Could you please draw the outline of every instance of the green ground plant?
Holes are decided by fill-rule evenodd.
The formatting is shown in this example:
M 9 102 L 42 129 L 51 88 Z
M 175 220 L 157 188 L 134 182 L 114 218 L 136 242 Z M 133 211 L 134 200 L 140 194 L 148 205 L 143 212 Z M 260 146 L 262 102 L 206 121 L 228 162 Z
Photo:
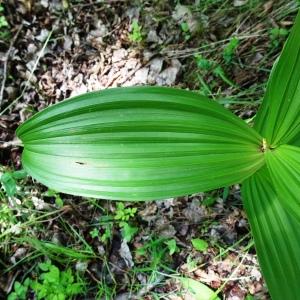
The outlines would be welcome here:
M 120 221 L 129 221 L 129 219 L 134 217 L 135 213 L 137 212 L 137 208 L 126 208 L 124 204 L 125 203 L 120 202 L 116 204 L 116 209 L 114 219 Z
M 137 20 L 133 20 L 131 24 L 131 33 L 129 33 L 129 40 L 136 43 L 140 43 L 143 39 L 142 28 L 142 26 L 140 26 Z
M 216 80 L 213 81 L 211 85 L 208 85 L 203 78 L 203 76 L 212 75 L 222 80 L 226 84 L 232 87 L 236 87 L 235 83 L 230 80 L 226 74 L 222 66 L 217 62 L 213 60 L 208 59 L 202 56 L 203 55 L 196 54 L 195 57 L 196 64 L 199 70 L 198 77 L 199 82 L 202 87 L 200 90 L 201 93 L 205 95 L 212 95 L 212 88 L 218 84 Z M 224 60 L 228 63 L 230 63 L 233 57 L 235 49 L 229 45 L 224 49 L 223 56 Z
M 22 170 L 18 170 L 20 171 L 6 171 L 1 175 L 0 179 L 1 185 L 7 196 L 10 197 L 14 196 L 17 192 L 17 181 L 26 178 L 27 174 L 26 171 Z
M 289 31 L 283 28 L 274 28 L 270 30 L 270 37 L 272 42 L 272 46 L 274 47 L 278 47 L 280 44 L 280 42 L 288 35 Z
M 193 241 L 191 241 L 194 248 L 198 251 L 204 252 L 208 248 L 208 244 L 205 240 L 197 238 L 193 239 L 191 240 Z
M 62 192 L 82 196 L 118 200 L 141 201 L 162 199 L 210 190 L 242 182 L 243 202 L 249 219 L 262 271 L 273 299 L 298 299 L 298 289 L 300 274 L 300 235 L 299 231 L 300 213 L 300 94 L 299 55 L 300 13 L 279 59 L 275 64 L 270 77 L 263 103 L 255 119 L 254 129 L 217 103 L 195 93 L 176 89 L 152 87 L 119 88 L 85 94 L 52 106 L 37 114 L 20 126 L 16 132 L 24 146 L 22 161 L 24 168 L 31 176 L 52 189 Z M 150 246 L 157 248 L 156 256 L 152 258 L 152 269 L 156 269 L 168 249 L 160 247 L 158 242 Z M 123 208 L 119 208 L 121 218 L 127 218 Z
M 240 42 L 238 38 L 234 37 L 233 37 L 226 46 L 223 51 L 223 56 L 224 60 L 228 65 L 231 62 L 239 45 Z
M 188 23 L 186 22 L 182 22 L 181 24 L 180 22 L 180 27 L 181 29 L 185 40 L 188 41 L 191 37 L 191 35 Z
M 56 191 L 49 189 L 42 195 L 45 197 L 54 197 L 56 206 L 60 208 L 63 207 L 63 201 L 60 195 Z
M 10 27 L 4 14 L 4 8 L 2 4 L 0 4 L 0 38 L 1 40 L 5 40 L 9 38 L 10 37 L 10 33 L 9 28 Z
M 39 274 L 37 279 L 26 278 L 23 283 L 23 284 L 17 281 L 14 284 L 14 291 L 8 296 L 8 300 L 23 300 L 27 299 L 29 290 L 34 291 L 36 299 L 55 300 L 60 300 L 71 299 L 75 296 L 83 293 L 85 284 L 82 280 L 75 280 L 74 274 L 70 268 L 62 271 L 56 266 L 49 261 L 38 264 Z
M 18 281 L 15 281 L 14 286 L 14 291 L 8 295 L 8 300 L 25 300 L 27 299 L 27 295 L 30 287 L 31 281 L 29 278 L 26 278 L 23 283 L 23 284 Z
M 122 239 L 123 238 L 129 243 L 138 231 L 138 228 L 131 224 L 130 220 L 134 217 L 137 211 L 137 207 L 125 207 L 124 203 L 118 202 L 116 205 L 116 209 L 113 215 L 104 215 L 100 217 L 99 222 L 99 226 L 94 227 L 90 232 L 90 236 L 93 238 L 97 238 L 100 241 L 106 243 L 111 240 L 113 234 L 113 230 L 114 226 L 119 227 L 121 230 Z

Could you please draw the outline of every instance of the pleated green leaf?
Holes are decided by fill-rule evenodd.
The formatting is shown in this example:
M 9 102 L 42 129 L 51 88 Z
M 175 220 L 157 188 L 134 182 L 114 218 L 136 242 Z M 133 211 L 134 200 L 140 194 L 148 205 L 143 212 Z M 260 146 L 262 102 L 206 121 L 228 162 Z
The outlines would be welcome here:
M 300 128 L 300 44 L 299 40 L 300 32 L 300 12 L 296 19 L 295 23 L 278 61 L 274 66 L 267 86 L 267 90 L 261 107 L 256 118 L 255 128 L 260 132 L 263 137 L 267 139 L 268 144 L 275 147 L 281 144 L 288 144 L 299 134 Z
M 270 175 L 282 205 L 285 208 L 292 214 L 300 221 L 300 148 L 295 146 L 283 145 L 272 151 L 267 151 L 266 156 L 267 165 L 270 172 Z
M 296 146 L 300 147 L 300 132 L 291 142 L 290 144 Z
M 30 175 L 42 183 L 58 191 L 77 195 L 124 200 L 150 200 L 183 195 L 212 189 L 240 182 L 251 175 L 264 164 L 263 154 L 260 150 L 262 138 L 244 122 L 218 104 L 194 93 L 176 89 L 152 87 L 136 87 L 134 88 L 119 88 L 85 94 L 52 106 L 37 114 L 18 128 L 17 134 L 24 144 L 22 160 L 24 167 Z
M 244 205 L 250 223 L 261 268 L 272 298 L 274 300 L 293 299 L 299 299 L 300 259 L 300 237 L 299 224 L 296 219 L 283 208 L 274 190 L 274 187 L 269 177 L 267 168 L 264 168 L 244 182 L 242 190 Z

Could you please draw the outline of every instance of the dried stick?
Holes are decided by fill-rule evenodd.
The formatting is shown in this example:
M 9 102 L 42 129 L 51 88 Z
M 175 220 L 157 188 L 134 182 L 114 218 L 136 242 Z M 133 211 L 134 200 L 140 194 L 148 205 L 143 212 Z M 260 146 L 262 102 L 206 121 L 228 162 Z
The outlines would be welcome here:
M 3 97 L 5 85 L 7 77 L 7 66 L 9 58 L 10 55 L 12 50 L 13 46 L 17 39 L 19 34 L 23 27 L 23 24 L 21 24 L 18 29 L 16 33 L 12 39 L 10 43 L 10 44 L 9 48 L 4 57 L 3 77 L 2 83 L 0 91 L 0 109 L 2 104 L 3 100 Z
M 23 89 L 18 97 L 9 104 L 6 108 L 1 111 L 0 112 L 0 116 L 2 115 L 19 101 L 23 96 L 26 90 L 29 86 L 29 84 L 34 72 L 35 71 L 40 60 L 51 37 L 54 30 L 54 27 L 49 33 L 47 38 L 42 48 L 39 53 L 34 65 L 31 71 Z

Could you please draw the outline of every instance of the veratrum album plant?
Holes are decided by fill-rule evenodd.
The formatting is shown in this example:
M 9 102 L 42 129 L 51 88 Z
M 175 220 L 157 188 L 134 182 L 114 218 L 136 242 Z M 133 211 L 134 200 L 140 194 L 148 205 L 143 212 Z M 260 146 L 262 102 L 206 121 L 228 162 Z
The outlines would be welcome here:
M 17 134 L 24 144 L 24 150 L 22 158 L 23 166 L 32 177 L 55 190 L 66 193 L 83 196 L 132 201 L 153 200 L 210 190 L 242 182 L 243 201 L 250 223 L 263 273 L 273 299 L 299 299 L 300 269 L 300 84 L 300 16 L 299 14 L 278 62 L 273 69 L 262 105 L 255 120 L 255 125 L 252 129 L 243 121 L 217 103 L 195 93 L 170 88 L 148 87 L 119 88 L 85 94 L 54 105 L 35 115 L 18 128 Z

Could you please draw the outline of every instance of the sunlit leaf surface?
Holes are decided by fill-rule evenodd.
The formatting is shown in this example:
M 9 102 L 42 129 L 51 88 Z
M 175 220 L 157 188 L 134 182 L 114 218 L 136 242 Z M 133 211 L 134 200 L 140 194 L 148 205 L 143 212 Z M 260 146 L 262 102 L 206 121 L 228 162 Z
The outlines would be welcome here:
M 25 145 L 22 159 L 24 167 L 33 178 L 58 191 L 84 196 L 103 197 L 110 199 L 139 200 L 158 199 L 208 190 L 240 182 L 251 175 L 264 164 L 263 154 L 260 150 L 262 138 L 244 122 L 218 104 L 194 93 L 176 89 L 148 87 L 137 87 L 133 88 L 119 88 L 82 95 L 50 107 L 39 113 L 26 122 L 18 129 L 17 134 Z
M 274 190 L 274 187 L 269 176 L 267 168 L 264 168 L 245 181 L 242 191 L 244 206 L 246 210 L 254 238 L 260 264 L 266 281 L 273 300 L 292 299 L 299 299 L 300 259 L 300 237 L 299 224 L 296 219 L 283 208 Z
M 267 90 L 264 100 L 257 117 L 255 127 L 268 142 L 271 146 L 276 146 L 289 143 L 298 135 L 299 137 L 300 123 L 300 44 L 299 40 L 300 30 L 300 14 L 298 14 L 295 23 L 278 61 L 274 66 L 268 83 Z
M 300 221 L 300 148 L 298 147 L 287 145 L 282 145 L 273 151 L 269 151 L 266 153 L 267 165 L 270 172 L 270 176 L 274 184 L 275 189 L 278 195 L 282 205 L 285 208 L 291 213 Z

